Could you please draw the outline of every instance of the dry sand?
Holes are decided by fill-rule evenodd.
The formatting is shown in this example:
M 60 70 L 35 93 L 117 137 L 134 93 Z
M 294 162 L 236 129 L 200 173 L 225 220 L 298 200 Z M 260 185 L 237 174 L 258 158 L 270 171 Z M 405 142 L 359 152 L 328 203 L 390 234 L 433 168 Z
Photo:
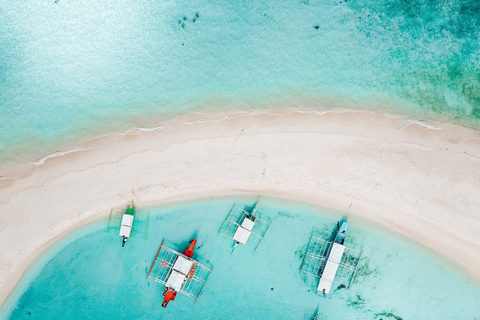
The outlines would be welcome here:
M 350 214 L 379 224 L 423 244 L 448 258 L 475 278 L 480 280 L 480 132 L 449 124 L 425 123 L 392 116 L 358 111 L 303 112 L 286 109 L 272 109 L 265 111 L 194 115 L 172 121 L 155 130 L 133 130 L 125 134 L 112 134 L 84 143 L 70 152 L 63 152 L 28 165 L 11 168 L 3 172 L 0 187 L 0 304 L 4 302 L 30 264 L 49 246 L 63 235 L 92 220 L 107 217 L 111 207 L 123 205 L 133 198 L 140 205 L 233 194 L 258 193 L 304 201 L 345 212 L 352 203 Z

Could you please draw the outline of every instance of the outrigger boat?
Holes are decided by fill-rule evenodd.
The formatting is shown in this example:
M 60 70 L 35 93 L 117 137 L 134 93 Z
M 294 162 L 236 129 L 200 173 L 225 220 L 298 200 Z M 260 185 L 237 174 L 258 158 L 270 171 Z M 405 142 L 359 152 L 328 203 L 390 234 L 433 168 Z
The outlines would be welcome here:
M 328 241 L 312 236 L 308 245 L 300 271 L 320 278 L 317 288 L 317 294 L 324 296 L 329 293 L 333 284 L 336 283 L 349 288 L 354 277 L 360 259 L 363 251 L 349 248 L 344 245 L 348 224 L 347 222 L 343 222 L 341 226 L 337 222 L 337 233 L 333 241 Z
M 143 236 L 145 240 L 147 231 L 149 215 L 147 214 L 146 218 L 141 214 L 137 214 L 134 205 L 133 201 L 131 201 L 126 211 L 120 212 L 114 211 L 112 208 L 106 229 L 106 233 L 117 235 L 122 237 L 122 247 L 124 247 L 126 242 L 129 238 L 138 238 Z
M 192 259 L 197 241 L 195 238 L 191 243 L 188 249 L 182 254 L 169 248 L 163 247 L 163 240 L 147 275 L 147 279 L 149 278 L 164 285 L 162 307 L 166 308 L 169 302 L 175 300 L 178 292 L 182 293 L 188 297 L 195 299 L 195 304 L 198 299 L 209 277 L 212 270 Z M 154 272 L 150 275 L 154 268 Z
M 271 225 L 266 221 L 259 218 L 257 211 L 259 205 L 258 201 L 254 208 L 250 213 L 237 206 L 233 207 L 222 226 L 219 232 L 220 235 L 233 239 L 235 241 L 234 248 L 238 245 L 241 244 L 252 250 L 253 250 L 255 254 L 267 233 Z
M 125 243 L 130 236 L 133 224 L 135 209 L 134 211 L 133 201 L 132 201 L 129 206 L 125 213 L 123 214 L 121 224 L 119 235 L 120 236 L 122 237 L 122 247 L 124 247 Z

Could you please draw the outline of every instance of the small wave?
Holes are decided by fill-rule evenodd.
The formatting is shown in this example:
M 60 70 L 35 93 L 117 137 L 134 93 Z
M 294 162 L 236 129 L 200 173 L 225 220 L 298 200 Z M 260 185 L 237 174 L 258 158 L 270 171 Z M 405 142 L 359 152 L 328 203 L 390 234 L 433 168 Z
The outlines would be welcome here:
M 310 114 L 314 113 L 312 114 L 324 115 L 328 113 L 330 113 L 330 111 L 319 111 L 309 110 L 311 111 L 307 110 L 294 110 L 294 111 L 299 113 L 302 114 Z
M 260 115 L 281 115 L 282 113 L 277 112 L 267 109 L 265 110 L 262 109 L 258 110 L 254 110 L 239 112 L 232 114 L 226 114 L 216 118 L 207 118 L 211 115 L 200 113 L 193 113 L 189 116 L 200 116 L 205 115 L 206 118 L 193 120 L 188 120 L 184 122 L 177 125 L 173 124 L 173 127 L 177 128 L 180 127 L 193 125 L 197 124 L 214 123 L 222 122 L 226 120 L 237 119 L 237 118 L 253 116 Z M 120 135 L 127 135 L 130 131 L 137 130 L 144 132 L 151 132 L 159 130 L 165 131 L 169 131 L 168 125 L 163 125 L 155 127 L 137 127 L 130 130 Z M 300 110 L 289 108 L 290 112 L 296 112 L 304 114 L 313 114 L 323 115 L 331 112 L 329 111 L 301 110 Z
M 399 122 L 400 126 L 399 129 L 403 129 L 413 124 L 417 125 L 433 130 L 437 130 L 441 131 L 442 129 L 442 128 L 429 124 L 424 121 L 412 119 L 406 119 L 408 120 L 403 120 Z
M 138 127 L 137 129 L 142 132 L 150 132 L 160 130 L 165 130 L 164 126 L 159 126 L 157 127 L 150 128 Z
M 38 166 L 44 164 L 44 162 L 50 158 L 52 158 L 65 155 L 68 154 L 80 151 L 83 151 L 87 150 L 87 149 L 83 147 L 79 147 L 65 151 L 57 151 L 53 153 L 43 157 L 33 163 L 34 166 Z
M 224 116 L 223 117 L 212 119 L 200 119 L 198 120 L 185 122 L 185 125 L 192 125 L 197 124 L 212 123 L 221 122 L 226 120 L 235 118 L 236 117 Z

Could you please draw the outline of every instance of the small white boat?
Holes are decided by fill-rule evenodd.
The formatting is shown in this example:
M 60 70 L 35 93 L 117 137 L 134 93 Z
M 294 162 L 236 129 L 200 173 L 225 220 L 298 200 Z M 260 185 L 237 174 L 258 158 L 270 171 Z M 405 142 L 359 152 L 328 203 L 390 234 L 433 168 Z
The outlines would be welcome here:
M 129 238 L 146 239 L 148 226 L 149 216 L 148 212 L 136 212 L 133 201 L 131 201 L 128 207 L 125 211 L 121 210 L 117 210 L 111 209 L 110 215 L 106 229 L 105 233 L 122 237 L 122 247 L 124 247 L 126 242 Z
M 131 204 L 128 210 L 123 214 L 120 229 L 119 236 L 123 237 L 122 238 L 122 247 L 124 247 L 125 243 L 129 237 L 130 237 L 133 225 L 134 217 L 133 210 L 134 212 L 133 205 L 134 204 Z
M 219 232 L 219 234 L 235 241 L 234 246 L 241 244 L 250 249 L 255 253 L 266 235 L 271 225 L 266 221 L 260 218 L 257 212 L 259 204 L 258 201 L 254 208 L 250 213 L 240 207 L 235 205 L 231 210 L 223 224 Z

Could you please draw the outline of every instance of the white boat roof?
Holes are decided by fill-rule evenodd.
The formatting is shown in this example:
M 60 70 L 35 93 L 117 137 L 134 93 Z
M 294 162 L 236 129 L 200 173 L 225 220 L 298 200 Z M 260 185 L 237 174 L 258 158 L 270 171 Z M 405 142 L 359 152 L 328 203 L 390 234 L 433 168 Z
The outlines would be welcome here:
M 236 231 L 233 237 L 234 240 L 240 243 L 245 244 L 246 244 L 251 233 L 252 232 L 248 230 L 240 226 L 239 226 Z
M 185 279 L 186 279 L 186 275 L 183 274 L 175 270 L 172 270 L 172 271 L 165 285 L 166 285 L 166 287 L 173 289 L 173 290 L 179 292 L 183 284 Z
M 121 224 L 123 226 L 130 226 L 130 228 L 133 224 L 134 216 L 129 214 L 123 214 Z
M 178 256 L 178 257 L 174 265 L 173 266 L 173 270 L 176 270 L 186 275 L 189 273 L 191 268 L 193 264 L 193 260 L 186 259 L 186 258 L 182 256 Z
M 245 218 L 242 223 L 241 226 L 242 227 L 247 230 L 250 231 L 252 230 L 255 224 L 255 222 L 246 217 Z
M 178 292 L 181 288 L 191 269 L 194 262 L 195 261 L 187 259 L 184 257 L 179 255 L 176 260 L 172 268 L 172 271 L 166 283 L 166 286 Z
M 323 293 L 328 294 L 330 290 L 343 255 L 345 248 L 342 244 L 334 243 L 330 252 L 326 265 L 320 278 L 319 284 L 317 288 L 318 295 Z
M 120 229 L 119 236 L 130 237 L 132 227 L 131 226 L 127 226 L 121 225 Z
M 245 218 L 242 223 L 237 229 L 233 237 L 234 240 L 245 245 L 248 240 L 248 239 L 255 224 L 255 222 L 246 217 Z
M 126 238 L 130 237 L 132 227 L 134 218 L 134 216 L 129 214 L 123 214 L 121 223 L 119 235 L 121 236 L 128 237 Z

